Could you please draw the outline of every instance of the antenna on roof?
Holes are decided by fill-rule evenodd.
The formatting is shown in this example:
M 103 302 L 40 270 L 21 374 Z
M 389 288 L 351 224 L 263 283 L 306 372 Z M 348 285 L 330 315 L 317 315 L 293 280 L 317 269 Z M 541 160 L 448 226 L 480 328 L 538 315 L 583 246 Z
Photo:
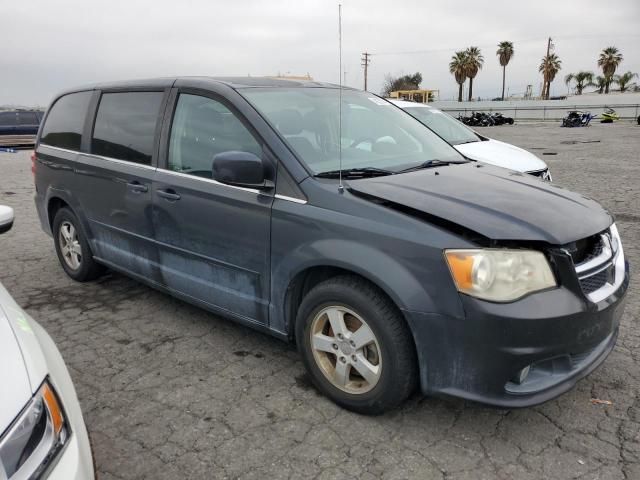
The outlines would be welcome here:
M 338 142 L 339 164 L 339 181 L 338 192 L 341 194 L 345 191 L 342 182 L 342 36 L 341 13 L 341 4 L 338 4 L 338 21 L 339 59 L 339 121 Z

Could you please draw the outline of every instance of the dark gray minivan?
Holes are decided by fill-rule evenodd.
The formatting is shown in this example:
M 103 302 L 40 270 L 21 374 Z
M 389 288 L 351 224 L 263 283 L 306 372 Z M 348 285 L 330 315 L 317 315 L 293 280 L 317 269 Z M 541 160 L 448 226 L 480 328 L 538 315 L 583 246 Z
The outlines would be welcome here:
M 400 403 L 419 385 L 424 394 L 452 395 L 504 407 L 520 407 L 540 403 L 563 393 L 600 364 L 615 346 L 629 278 L 621 241 L 612 217 L 596 202 L 523 174 L 467 160 L 412 116 L 371 93 L 326 84 L 259 78 L 207 78 L 193 77 L 112 83 L 71 90 L 56 97 L 46 114 L 33 157 L 37 207 L 44 230 L 52 234 L 61 265 L 69 276 L 81 282 L 95 278 L 106 266 L 183 299 L 286 340 L 295 341 L 315 386 L 338 404 L 362 413 L 379 413 Z

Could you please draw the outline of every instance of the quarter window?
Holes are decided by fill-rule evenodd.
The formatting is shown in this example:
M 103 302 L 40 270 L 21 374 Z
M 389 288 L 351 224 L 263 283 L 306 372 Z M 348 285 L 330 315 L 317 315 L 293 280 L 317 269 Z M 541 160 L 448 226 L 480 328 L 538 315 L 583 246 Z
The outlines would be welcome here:
M 106 93 L 102 95 L 97 113 L 91 145 L 91 153 L 98 155 L 143 164 L 150 165 L 153 151 L 155 132 L 163 96 L 163 92 L 124 92 L 122 93 Z
M 89 103 L 92 95 L 92 91 L 85 91 L 66 95 L 58 99 L 52 107 L 46 118 L 46 122 L 43 128 L 41 139 L 41 143 L 57 147 L 73 150 L 80 150 L 82 134 L 86 115 Z
M 212 178 L 212 167 L 213 157 L 221 152 L 232 151 L 250 152 L 258 156 L 262 156 L 262 148 L 260 144 L 234 113 L 223 104 L 210 98 L 188 94 L 179 95 L 171 130 L 168 160 L 168 169 L 208 178 Z

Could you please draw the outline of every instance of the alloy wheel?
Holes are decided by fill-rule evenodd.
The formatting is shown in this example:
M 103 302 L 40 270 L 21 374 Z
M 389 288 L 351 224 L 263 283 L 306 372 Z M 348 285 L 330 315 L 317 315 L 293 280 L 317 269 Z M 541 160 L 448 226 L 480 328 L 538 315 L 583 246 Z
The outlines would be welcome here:
M 68 221 L 65 221 L 60 225 L 58 239 L 59 245 L 62 256 L 67 266 L 73 270 L 76 270 L 80 268 L 82 260 L 82 250 L 77 231 L 73 224 Z
M 343 306 L 331 306 L 323 309 L 314 317 L 310 330 L 310 342 L 315 362 L 327 380 L 333 385 L 341 390 L 351 394 L 363 394 L 374 388 L 380 379 L 382 368 L 382 360 L 380 347 L 377 339 L 373 331 L 362 317 L 353 311 Z

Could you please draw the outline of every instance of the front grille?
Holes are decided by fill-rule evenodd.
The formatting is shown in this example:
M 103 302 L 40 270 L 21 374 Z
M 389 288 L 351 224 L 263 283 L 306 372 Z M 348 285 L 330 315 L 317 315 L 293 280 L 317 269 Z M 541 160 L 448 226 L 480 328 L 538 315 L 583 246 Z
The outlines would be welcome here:
M 540 171 L 536 171 L 526 172 L 533 176 L 537 177 L 542 178 L 546 170 L 538 170 Z
M 597 302 L 605 298 L 612 293 L 614 288 L 618 287 L 624 275 L 624 258 L 617 229 L 614 225 L 608 230 L 600 234 L 589 237 L 566 246 L 566 251 L 572 258 L 581 289 L 586 296 L 593 302 Z
M 614 267 L 611 265 L 605 269 L 593 275 L 585 277 L 580 279 L 580 284 L 582 289 L 585 294 L 591 293 L 603 287 L 608 282 L 612 282 L 612 275 Z
M 567 249 L 570 254 L 575 265 L 577 265 L 588 261 L 597 256 L 602 252 L 603 246 L 602 236 L 598 234 L 575 242 L 570 246 Z
M 538 178 L 542 180 L 551 182 L 552 180 L 551 175 L 548 168 L 546 169 L 534 171 L 527 171 L 526 173 L 530 175 Z

